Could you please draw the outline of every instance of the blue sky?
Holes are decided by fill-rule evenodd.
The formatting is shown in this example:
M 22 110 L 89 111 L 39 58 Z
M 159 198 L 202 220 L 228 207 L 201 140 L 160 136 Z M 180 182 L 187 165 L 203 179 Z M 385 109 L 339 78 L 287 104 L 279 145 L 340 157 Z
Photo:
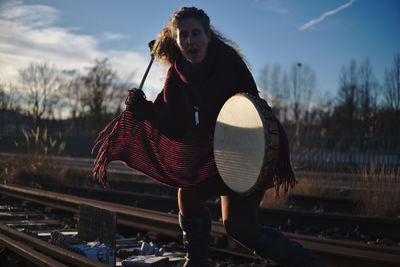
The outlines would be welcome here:
M 97 59 L 108 57 L 116 70 L 124 79 L 134 72 L 133 81 L 139 83 L 148 63 L 149 59 L 147 43 L 155 37 L 166 24 L 172 13 L 183 5 L 200 7 L 210 16 L 212 25 L 224 35 L 238 44 L 252 69 L 255 80 L 259 80 L 260 69 L 265 65 L 280 64 L 283 70 L 289 71 L 293 63 L 300 62 L 311 67 L 316 73 L 316 88 L 315 97 L 322 97 L 326 92 L 335 97 L 338 87 L 338 79 L 341 67 L 354 59 L 359 63 L 369 58 L 377 79 L 382 82 L 384 70 L 391 66 L 395 54 L 400 52 L 400 0 L 331 0 L 327 1 L 313 0 L 298 1 L 294 0 L 206 0 L 202 1 L 156 0 L 117 0 L 113 1 L 99 0 L 46 0 L 11 1 L 0 1 L 0 82 L 17 81 L 19 69 L 26 67 L 29 62 L 48 62 L 61 69 L 77 69 L 82 71 Z M 166 69 L 157 63 L 152 69 L 145 84 L 151 99 L 157 91 L 161 90 Z

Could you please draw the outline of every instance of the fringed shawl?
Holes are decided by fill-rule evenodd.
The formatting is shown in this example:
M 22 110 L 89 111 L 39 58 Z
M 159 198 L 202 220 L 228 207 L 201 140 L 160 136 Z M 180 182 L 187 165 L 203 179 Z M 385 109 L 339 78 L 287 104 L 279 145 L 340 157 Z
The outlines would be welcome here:
M 96 146 L 102 143 L 95 164 L 95 168 L 93 174 L 104 186 L 108 187 L 108 183 L 106 173 L 106 168 L 109 162 L 116 160 L 121 160 L 128 166 L 139 171 L 164 184 L 174 187 L 190 188 L 210 178 L 216 177 L 218 174 L 213 157 L 212 146 L 209 139 L 205 139 L 195 135 L 190 135 L 183 140 L 177 141 L 168 137 L 155 128 L 152 123 L 146 120 L 139 120 L 135 119 L 134 112 L 126 109 L 101 132 L 96 142 Z M 104 137 L 108 128 L 115 124 L 110 134 Z
M 214 179 L 221 179 L 216 168 L 213 152 L 213 133 L 218 112 L 227 99 L 233 95 L 242 92 L 248 93 L 258 96 L 258 91 L 252 76 L 242 59 L 229 47 L 220 41 L 214 40 L 210 43 L 206 58 L 201 65 L 194 68 L 182 57 L 177 59 L 176 63 L 170 68 L 162 91 L 153 103 L 148 102 L 141 107 L 129 106 L 101 132 L 96 140 L 92 153 L 96 147 L 100 146 L 95 162 L 93 174 L 104 186 L 108 186 L 106 171 L 108 163 L 115 160 L 122 160 L 127 166 L 142 172 L 157 181 L 173 187 L 190 188 Z M 284 187 L 285 191 L 296 183 L 290 163 L 287 137 L 282 125 L 278 122 L 280 133 L 280 151 L 274 181 L 275 188 L 277 194 L 280 186 Z M 195 125 L 193 106 L 199 107 L 200 125 Z M 112 128 L 111 133 L 106 133 Z

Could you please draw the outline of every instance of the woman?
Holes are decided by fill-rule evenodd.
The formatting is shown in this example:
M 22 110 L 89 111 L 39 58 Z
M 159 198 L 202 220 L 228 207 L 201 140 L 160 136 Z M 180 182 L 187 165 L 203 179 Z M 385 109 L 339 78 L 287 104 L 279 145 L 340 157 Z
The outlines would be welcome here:
M 210 216 L 205 207 L 205 200 L 220 196 L 223 222 L 228 234 L 240 243 L 264 258 L 269 258 L 288 266 L 326 266 L 318 257 L 272 228 L 262 227 L 257 218 L 258 207 L 264 192 L 260 191 L 249 196 L 244 196 L 236 194 L 226 187 L 216 171 L 215 164 L 205 164 L 206 167 L 197 167 L 204 171 L 186 172 L 184 178 L 167 171 L 176 163 L 164 162 L 158 150 L 163 141 L 151 142 L 141 145 L 149 139 L 155 140 L 155 136 L 161 135 L 169 140 L 187 141 L 198 145 L 198 157 L 201 161 L 214 163 L 212 152 L 212 137 L 217 116 L 222 106 L 228 98 L 238 93 L 247 93 L 258 97 L 257 87 L 251 74 L 238 51 L 210 27 L 209 17 L 200 9 L 193 7 L 183 7 L 172 15 L 167 26 L 161 31 L 152 51 L 152 55 L 158 60 L 170 66 L 163 90 L 153 103 L 145 100 L 142 90 L 132 89 L 126 100 L 128 113 L 117 119 L 118 124 L 100 149 L 99 155 L 109 155 L 107 159 L 98 155 L 96 176 L 110 160 L 122 159 L 130 166 L 146 173 L 161 182 L 178 187 L 179 222 L 183 232 L 185 248 L 187 252 L 185 266 L 207 266 L 208 258 L 209 235 L 211 226 Z M 286 166 L 281 164 L 277 171 L 286 172 L 288 179 L 282 182 L 293 185 L 294 177 L 288 159 L 287 138 L 280 124 L 280 146 L 284 148 L 280 154 L 280 162 L 287 162 Z M 126 147 L 130 142 L 122 143 L 129 137 L 121 137 L 119 132 L 135 132 L 135 136 L 129 138 L 135 142 L 135 160 L 127 156 Z M 147 161 L 148 155 L 154 150 L 157 156 Z M 135 128 L 125 128 L 131 121 L 135 121 Z M 167 154 L 165 158 L 169 159 L 180 153 Z M 118 146 L 118 140 L 122 140 L 120 148 L 111 149 Z M 146 161 L 145 167 L 137 166 Z M 181 163 L 177 169 L 186 167 Z M 196 167 L 200 164 L 188 164 Z M 127 120 L 127 114 L 132 114 Z

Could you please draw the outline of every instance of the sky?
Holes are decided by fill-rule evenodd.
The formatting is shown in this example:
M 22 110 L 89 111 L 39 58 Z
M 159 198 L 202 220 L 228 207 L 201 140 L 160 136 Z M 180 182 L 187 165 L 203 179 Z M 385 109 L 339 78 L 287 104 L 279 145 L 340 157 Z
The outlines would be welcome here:
M 148 44 L 166 25 L 172 13 L 182 6 L 195 6 L 202 9 L 209 15 L 212 25 L 226 37 L 237 43 L 251 67 L 254 78 L 258 83 L 261 69 L 266 65 L 272 66 L 277 63 L 285 70 L 289 71 L 292 65 L 299 62 L 312 68 L 316 75 L 316 85 L 314 97 L 335 96 L 338 89 L 338 81 L 341 68 L 353 59 L 360 63 L 368 57 L 378 82 L 382 82 L 385 69 L 391 67 L 394 55 L 400 52 L 400 1 L 396 0 L 306 0 L 302 1 L 290 0 L 201 0 L 194 1 L 166 0 L 67 0 L 13 0 L 0 2 L 0 82 L 18 82 L 18 70 L 25 68 L 31 63 L 47 62 L 59 69 L 71 70 L 75 69 L 83 73 L 86 67 L 92 66 L 96 59 L 108 58 L 113 67 L 123 80 L 133 76 L 132 81 L 139 84 L 150 60 Z M 147 78 L 144 89 L 151 100 L 162 88 L 167 68 L 159 64 L 154 64 Z

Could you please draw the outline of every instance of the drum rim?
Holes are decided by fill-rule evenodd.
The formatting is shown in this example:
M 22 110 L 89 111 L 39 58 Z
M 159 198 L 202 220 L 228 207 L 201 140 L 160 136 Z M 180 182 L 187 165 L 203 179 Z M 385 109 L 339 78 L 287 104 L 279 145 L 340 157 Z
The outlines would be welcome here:
M 273 177 L 274 172 L 278 158 L 279 144 L 279 133 L 277 121 L 270 108 L 265 100 L 257 96 L 252 95 L 248 93 L 239 93 L 232 96 L 228 99 L 224 105 L 231 99 L 235 97 L 244 97 L 251 101 L 253 105 L 257 111 L 258 115 L 261 120 L 264 132 L 268 132 L 268 134 L 264 134 L 265 147 L 268 148 L 267 153 L 264 148 L 263 155 L 262 168 L 260 168 L 258 176 L 255 183 L 248 189 L 244 191 L 236 190 L 228 186 L 233 192 L 244 195 L 248 195 L 254 192 L 259 191 L 264 191 L 268 185 L 272 183 Z M 220 174 L 221 179 L 225 183 L 223 178 Z M 219 166 L 216 163 L 217 171 Z M 215 137 L 215 130 L 214 135 Z
M 259 176 L 255 185 L 243 194 L 249 194 L 256 191 L 260 190 L 264 191 L 268 185 L 272 183 L 274 179 L 274 174 L 278 159 L 279 153 L 279 130 L 276 118 L 265 100 L 261 98 L 256 98 L 255 96 L 249 95 L 250 99 L 251 98 L 264 109 L 262 112 L 258 109 L 259 115 L 261 112 L 261 118 L 265 126 L 263 130 L 268 132 L 268 140 L 266 140 L 266 147 L 268 147 L 268 151 L 266 154 L 264 150 L 263 168 L 260 171 Z

